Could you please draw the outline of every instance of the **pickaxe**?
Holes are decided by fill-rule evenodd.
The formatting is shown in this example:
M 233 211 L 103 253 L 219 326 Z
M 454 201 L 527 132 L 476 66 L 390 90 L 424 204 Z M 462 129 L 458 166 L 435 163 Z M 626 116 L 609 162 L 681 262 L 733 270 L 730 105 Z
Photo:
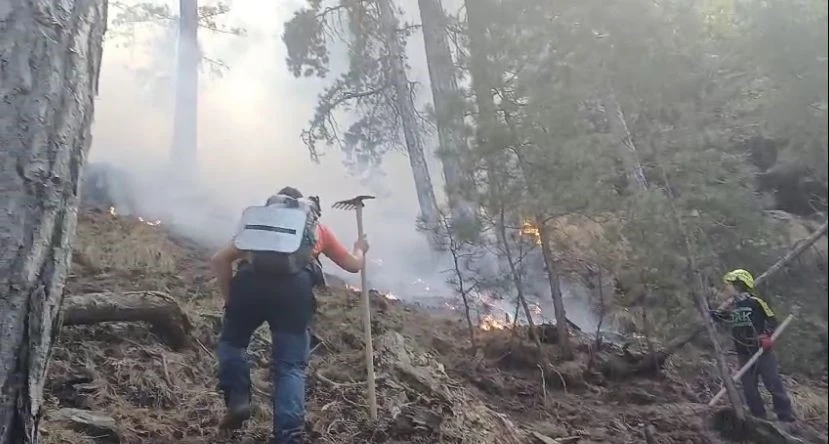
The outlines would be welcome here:
M 377 419 L 377 405 L 376 398 L 375 377 L 373 361 L 373 347 L 371 325 L 371 319 L 369 295 L 367 285 L 365 257 L 361 272 L 361 293 L 364 328 L 364 338 L 366 358 L 368 397 L 370 419 L 373 421 Z M 360 195 L 351 199 L 337 202 L 331 206 L 336 209 L 356 210 L 358 239 L 363 239 L 364 235 L 363 226 L 362 212 L 364 205 L 363 201 L 376 198 L 374 196 L 364 195 Z

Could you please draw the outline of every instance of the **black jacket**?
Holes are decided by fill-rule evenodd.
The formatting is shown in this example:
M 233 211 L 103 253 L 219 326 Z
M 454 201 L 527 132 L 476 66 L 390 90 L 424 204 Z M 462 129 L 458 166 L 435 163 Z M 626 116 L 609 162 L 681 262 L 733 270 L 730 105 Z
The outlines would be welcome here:
M 729 325 L 737 353 L 741 355 L 753 355 L 759 348 L 758 337 L 762 334 L 771 335 L 778 325 L 777 317 L 765 301 L 758 297 L 745 293 L 737 297 L 731 309 L 722 311 L 712 311 L 712 316 L 715 321 L 723 322 Z

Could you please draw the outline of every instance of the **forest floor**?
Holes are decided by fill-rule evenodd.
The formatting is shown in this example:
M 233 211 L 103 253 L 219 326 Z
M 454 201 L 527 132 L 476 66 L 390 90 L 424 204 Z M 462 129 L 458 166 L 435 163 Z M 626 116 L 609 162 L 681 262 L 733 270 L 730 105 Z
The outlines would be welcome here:
M 344 287 L 320 293 L 314 331 L 325 341 L 314 354 L 309 368 L 307 429 L 311 443 L 541 443 L 641 443 L 726 443 L 712 425 L 713 411 L 705 403 L 720 388 L 711 358 L 702 351 L 687 350 L 672 358 L 658 377 L 610 381 L 590 368 L 590 344 L 579 341 L 576 359 L 567 362 L 556 358 L 557 346 L 542 343 L 555 371 L 537 365 L 537 349 L 526 337 L 525 330 L 496 329 L 477 331 L 477 347 L 472 347 L 464 323 L 374 293 L 372 298 L 379 420 L 372 424 L 368 419 L 365 395 L 365 366 L 358 294 Z M 44 443 L 265 443 L 270 431 L 269 335 L 264 327 L 257 331 L 250 347 L 254 384 L 255 414 L 242 431 L 224 435 L 216 429 L 224 407 L 217 389 L 215 349 L 223 308 L 206 264 L 209 252 L 187 241 L 170 237 L 163 226 L 101 212 L 80 213 L 73 267 L 66 286 L 67 296 L 101 292 L 161 291 L 175 298 L 189 318 L 191 342 L 180 348 L 171 347 L 163 334 L 142 323 L 102 323 L 86 326 L 64 326 L 54 351 L 46 397 L 46 418 L 42 428 Z M 826 382 L 786 376 L 800 420 L 796 426 L 806 442 L 827 442 L 829 411 Z M 95 418 L 77 418 L 88 411 L 95 412 Z

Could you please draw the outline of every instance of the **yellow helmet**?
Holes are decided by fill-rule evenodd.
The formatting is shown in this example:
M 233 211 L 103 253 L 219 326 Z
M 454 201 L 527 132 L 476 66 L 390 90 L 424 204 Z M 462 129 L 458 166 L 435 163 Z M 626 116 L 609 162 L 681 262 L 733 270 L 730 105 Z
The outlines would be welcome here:
M 754 290 L 754 279 L 750 272 L 743 269 L 736 269 L 726 273 L 723 277 L 723 281 L 726 283 L 730 283 L 738 281 L 742 282 L 749 290 Z

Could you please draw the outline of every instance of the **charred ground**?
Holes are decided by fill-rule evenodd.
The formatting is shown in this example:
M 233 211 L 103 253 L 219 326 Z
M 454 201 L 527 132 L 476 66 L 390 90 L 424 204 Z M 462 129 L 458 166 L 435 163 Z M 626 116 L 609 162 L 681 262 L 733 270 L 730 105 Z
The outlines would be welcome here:
M 624 443 L 645 442 L 649 434 L 657 443 L 716 443 L 724 440 L 712 427 L 712 411 L 703 404 L 719 387 L 709 356 L 697 350 L 674 356 L 659 377 L 610 381 L 590 366 L 595 350 L 590 341 L 580 341 L 575 361 L 558 361 L 555 345 L 541 344 L 553 366 L 538 366 L 539 350 L 521 330 L 478 331 L 478 348 L 472 348 L 462 322 L 374 294 L 372 299 L 380 421 L 370 426 L 364 403 L 364 361 L 358 295 L 344 288 L 318 294 L 320 306 L 314 329 L 324 342 L 314 355 L 309 372 L 307 428 L 313 443 L 589 443 L 593 442 Z M 102 212 L 85 212 L 80 215 L 73 267 L 66 289 L 68 295 L 157 291 L 172 296 L 188 317 L 190 342 L 183 347 L 172 347 L 165 334 L 146 323 L 109 322 L 86 326 L 64 326 L 54 352 L 47 395 L 47 418 L 43 428 L 45 443 L 123 442 L 128 443 L 264 443 L 270 429 L 268 361 L 269 335 L 264 328 L 257 331 L 251 345 L 256 412 L 244 432 L 223 436 L 215 429 L 223 410 L 221 396 L 216 390 L 216 362 L 213 352 L 220 325 L 221 305 L 207 267 L 208 251 L 188 241 L 170 236 L 163 227 Z M 829 422 L 826 381 L 787 378 L 800 418 L 800 434 L 810 442 L 825 442 Z

